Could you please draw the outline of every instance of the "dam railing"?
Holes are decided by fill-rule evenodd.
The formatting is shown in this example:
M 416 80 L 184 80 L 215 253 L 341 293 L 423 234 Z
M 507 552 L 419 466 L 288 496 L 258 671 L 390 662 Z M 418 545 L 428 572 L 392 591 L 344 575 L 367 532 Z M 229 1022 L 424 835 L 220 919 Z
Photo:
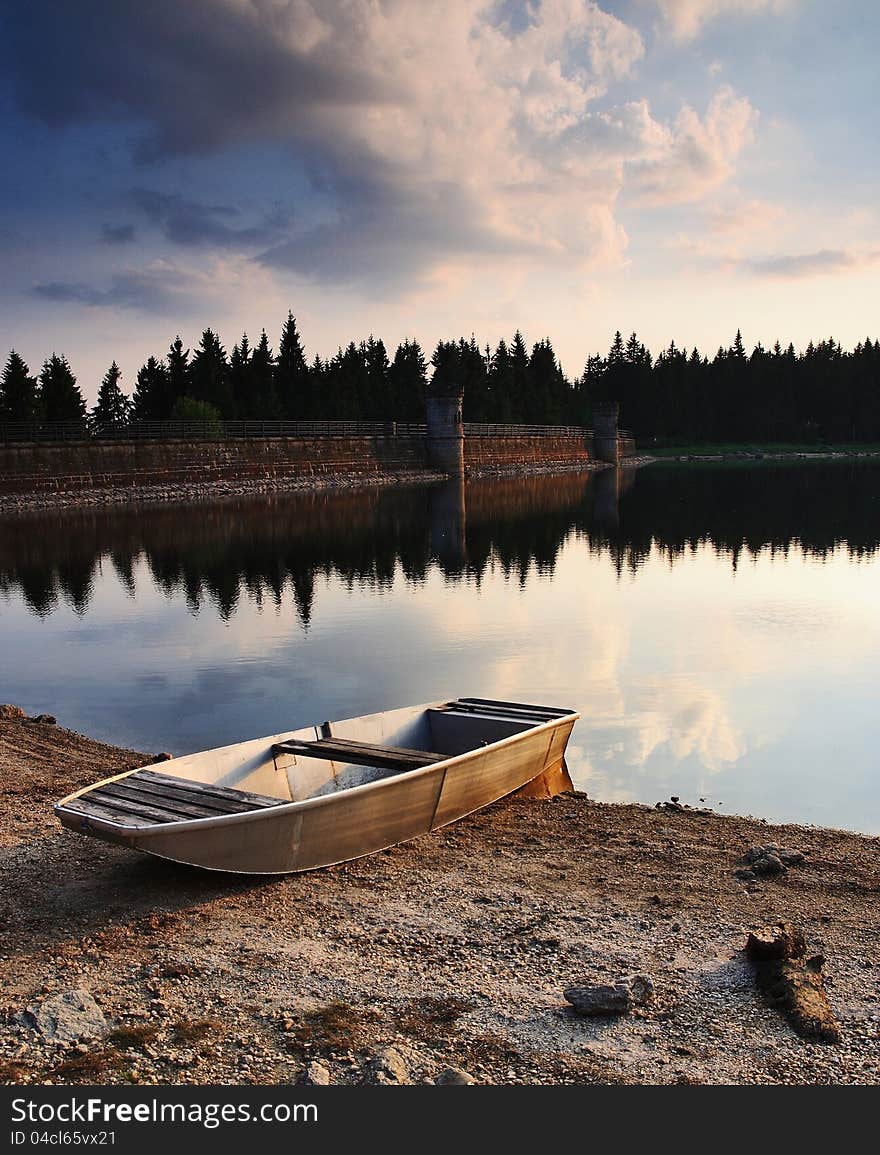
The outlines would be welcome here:
M 99 423 L 89 420 L 57 422 L 33 420 L 0 422 L 0 443 L 26 443 L 43 442 L 171 440 L 213 440 L 225 438 L 332 437 L 424 437 L 428 431 L 424 423 L 404 421 L 319 421 L 297 420 L 163 421 L 135 421 L 115 424 Z M 592 438 L 592 429 L 580 426 L 463 422 L 464 437 L 565 437 Z M 619 437 L 632 437 L 625 430 L 619 430 Z

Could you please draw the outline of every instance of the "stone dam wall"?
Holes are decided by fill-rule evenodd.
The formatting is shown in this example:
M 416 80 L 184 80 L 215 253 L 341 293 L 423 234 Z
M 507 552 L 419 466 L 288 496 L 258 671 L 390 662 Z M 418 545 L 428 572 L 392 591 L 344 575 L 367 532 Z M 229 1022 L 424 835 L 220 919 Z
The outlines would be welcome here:
M 381 435 L 223 438 L 212 440 L 180 439 L 129 441 L 91 441 L 0 444 L 0 495 L 43 494 L 81 490 L 228 483 L 248 481 L 317 483 L 341 477 L 354 483 L 404 475 L 433 475 L 424 435 Z M 491 473 L 547 472 L 588 466 L 593 460 L 590 438 L 568 435 L 468 436 L 464 442 L 464 464 L 468 474 Z M 635 446 L 625 447 L 621 438 L 621 456 L 632 455 Z
M 319 480 L 343 475 L 357 481 L 388 474 L 417 472 L 425 469 L 424 438 L 395 436 L 349 436 L 345 437 L 247 438 L 113 442 L 95 441 L 0 445 L 0 493 L 41 493 L 59 491 L 248 481 Z
M 556 468 L 561 470 L 588 466 L 593 460 L 591 439 L 566 434 L 558 436 L 549 435 L 517 436 L 467 436 L 464 440 L 464 459 L 465 469 L 470 472 L 516 471 L 533 469 L 537 466 L 548 472 Z

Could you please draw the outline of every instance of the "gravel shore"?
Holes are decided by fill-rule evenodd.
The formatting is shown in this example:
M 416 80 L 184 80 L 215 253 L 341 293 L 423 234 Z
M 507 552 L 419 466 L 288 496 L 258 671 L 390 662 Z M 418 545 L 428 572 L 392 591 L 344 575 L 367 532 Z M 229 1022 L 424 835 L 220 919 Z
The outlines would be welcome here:
M 219 1084 L 475 1082 L 479 1084 L 828 1083 L 876 1084 L 880 1073 L 880 975 L 877 926 L 880 840 L 834 830 L 788 826 L 682 808 L 600 804 L 570 793 L 548 802 L 508 799 L 438 832 L 363 860 L 307 874 L 268 879 L 218 875 L 182 867 L 62 831 L 51 811 L 54 799 L 101 776 L 149 761 L 151 755 L 109 747 L 46 721 L 0 721 L 0 977 L 0 1081 L 8 1083 L 93 1083 Z M 802 928 L 810 951 L 823 954 L 826 990 L 842 1034 L 837 1045 L 804 1041 L 758 991 L 743 951 L 749 929 L 784 919 Z M 649 977 L 654 995 L 618 1017 L 577 1016 L 562 995 L 571 985 L 617 982 L 637 974 Z M 770 843 L 801 852 L 804 860 L 776 876 L 736 877 L 748 848 Z M 95 1028 L 67 1039 L 50 1012 L 64 993 Z

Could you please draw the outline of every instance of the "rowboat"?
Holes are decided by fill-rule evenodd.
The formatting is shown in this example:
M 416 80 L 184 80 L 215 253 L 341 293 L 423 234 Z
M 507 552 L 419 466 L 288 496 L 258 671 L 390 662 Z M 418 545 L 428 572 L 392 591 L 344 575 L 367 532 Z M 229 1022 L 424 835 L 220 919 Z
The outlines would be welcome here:
M 53 809 L 63 825 L 71 830 L 179 862 L 219 871 L 274 874 L 309 870 L 364 856 L 444 826 L 533 782 L 550 789 L 559 778 L 570 787 L 563 755 L 578 714 L 570 710 L 475 698 L 459 698 L 325 723 L 164 761 L 106 778 L 59 801 Z

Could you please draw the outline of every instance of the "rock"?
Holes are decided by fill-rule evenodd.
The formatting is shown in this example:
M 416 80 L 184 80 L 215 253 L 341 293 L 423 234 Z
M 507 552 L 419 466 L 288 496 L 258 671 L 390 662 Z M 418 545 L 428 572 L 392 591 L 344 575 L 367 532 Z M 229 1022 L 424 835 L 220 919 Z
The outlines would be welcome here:
M 152 765 L 173 759 L 173 754 L 166 752 L 159 752 L 153 756 Z
M 34 716 L 27 716 L 20 707 L 9 704 L 2 704 L 0 707 L 0 721 L 27 723 L 39 723 L 52 725 L 56 725 L 57 721 L 55 717 L 49 714 L 41 714 Z
M 447 1067 L 438 1074 L 434 1081 L 435 1085 L 474 1085 L 476 1080 L 466 1071 L 457 1067 Z
M 778 857 L 785 866 L 790 866 L 799 865 L 804 862 L 806 857 L 804 853 L 796 850 L 786 849 L 778 849 Z
M 776 854 L 769 853 L 755 862 L 752 867 L 753 871 L 759 876 L 771 877 L 782 875 L 787 873 L 787 868 Z
M 630 981 L 630 992 L 633 1003 L 639 1006 L 644 1006 L 653 999 L 654 993 L 654 983 L 650 976 L 642 974 L 637 974 Z
M 314 1086 L 323 1086 L 330 1085 L 331 1081 L 331 1076 L 328 1067 L 323 1063 L 317 1060 L 313 1060 L 308 1064 L 302 1077 L 302 1084 Z
M 565 989 L 562 994 L 578 1014 L 590 1017 L 608 1016 L 625 1014 L 632 1008 L 633 1000 L 630 985 L 624 982 L 618 982 L 614 985 L 606 984 L 599 984 L 572 986 Z
M 111 1025 L 88 990 L 84 988 L 75 988 L 47 999 L 37 1007 L 29 1007 L 16 1018 L 20 1024 L 37 1030 L 47 1038 L 70 1042 L 85 1038 L 102 1037 L 110 1031 Z
M 405 1085 L 411 1081 L 409 1069 L 406 1060 L 400 1050 L 392 1046 L 388 1046 L 381 1049 L 369 1059 L 367 1066 L 367 1082 L 383 1085 Z
M 771 844 L 766 846 L 758 846 L 750 848 L 744 856 L 744 861 L 755 877 L 770 877 L 782 875 L 787 873 L 787 868 L 777 853 L 778 848 Z M 742 877 L 738 871 L 736 877 Z
M 748 864 L 752 864 L 765 856 L 769 852 L 767 847 L 763 846 L 755 846 L 748 849 L 742 858 Z
M 802 864 L 805 860 L 805 854 L 795 849 L 781 847 L 774 843 L 770 843 L 760 846 L 751 847 L 744 856 L 744 862 L 760 874 L 777 874 L 785 872 L 779 870 L 779 866 L 787 867 Z
M 740 868 L 735 873 L 735 877 L 740 880 L 746 882 L 752 882 L 756 880 L 757 876 L 754 870 L 747 868 Z

